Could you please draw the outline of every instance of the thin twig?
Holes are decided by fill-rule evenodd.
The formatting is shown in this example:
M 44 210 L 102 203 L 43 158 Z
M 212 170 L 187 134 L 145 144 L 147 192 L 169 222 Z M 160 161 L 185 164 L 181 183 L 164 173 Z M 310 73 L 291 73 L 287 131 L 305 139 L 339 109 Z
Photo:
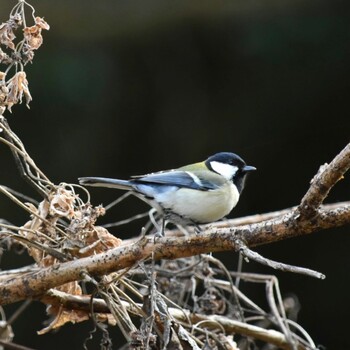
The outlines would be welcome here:
M 32 302 L 32 300 L 30 299 L 26 300 L 15 310 L 15 311 L 8 320 L 7 323 L 7 325 L 11 325 L 27 308 Z
M 27 238 L 19 235 L 10 231 L 6 231 L 2 230 L 0 233 L 12 238 L 13 239 L 22 243 L 22 244 L 30 246 L 42 251 L 61 261 L 67 261 L 68 259 L 66 255 L 50 247 L 34 241 Z
M 5 186 L 0 185 L 0 192 L 4 194 L 19 206 L 32 215 L 36 217 L 42 221 L 49 226 L 54 228 L 56 230 L 62 234 L 62 236 L 67 237 L 67 234 L 61 229 L 55 225 L 53 223 L 42 217 L 35 211 L 30 208 L 30 207 L 26 205 L 16 198 L 13 194 L 6 190 Z
M 149 216 L 149 212 L 145 212 L 147 213 L 138 214 L 131 217 L 127 219 L 121 220 L 117 222 L 105 224 L 101 226 L 105 228 L 115 227 L 128 224 L 128 223 L 133 222 L 136 220 L 141 219 L 145 217 Z
M 27 347 L 27 346 L 20 345 L 12 342 L 7 342 L 0 340 L 0 344 L 4 349 L 15 350 L 35 350 L 35 349 Z
M 319 272 L 306 268 L 291 265 L 271 260 L 266 258 L 262 256 L 256 252 L 250 249 L 241 241 L 237 240 L 236 244 L 236 248 L 246 259 L 250 259 L 255 261 L 259 263 L 270 267 L 274 269 L 289 272 L 301 274 L 320 279 L 325 279 L 326 277 L 325 275 Z

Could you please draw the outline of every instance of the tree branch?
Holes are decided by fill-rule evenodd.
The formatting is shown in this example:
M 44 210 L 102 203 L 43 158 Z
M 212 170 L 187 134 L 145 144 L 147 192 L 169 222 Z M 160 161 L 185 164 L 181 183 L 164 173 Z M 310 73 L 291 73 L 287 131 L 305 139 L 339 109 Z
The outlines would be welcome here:
M 298 210 L 300 214 L 306 218 L 310 218 L 317 214 L 317 210 L 329 193 L 332 188 L 344 175 L 350 168 L 350 142 L 333 160 L 329 165 L 327 163 L 320 167 L 319 171 L 311 181 L 311 184 L 309 189 L 301 201 Z
M 174 259 L 212 252 L 235 250 L 237 240 L 244 241 L 247 246 L 251 247 L 318 231 L 350 224 L 350 204 L 334 209 L 328 209 L 324 208 L 319 210 L 319 215 L 312 220 L 297 221 L 293 220 L 293 212 L 276 219 L 249 225 L 229 228 L 212 228 L 198 235 L 193 235 L 185 237 L 163 237 L 155 240 L 151 237 L 146 237 L 131 245 L 116 248 L 103 253 L 48 267 L 32 273 L 26 273 L 18 277 L 2 281 L 0 288 L 0 304 L 12 303 L 30 297 L 34 297 L 44 293 L 49 289 L 73 281 L 83 279 L 82 272 L 86 272 L 92 275 L 103 275 L 132 266 L 136 263 L 149 258 L 154 253 L 154 260 L 167 259 Z

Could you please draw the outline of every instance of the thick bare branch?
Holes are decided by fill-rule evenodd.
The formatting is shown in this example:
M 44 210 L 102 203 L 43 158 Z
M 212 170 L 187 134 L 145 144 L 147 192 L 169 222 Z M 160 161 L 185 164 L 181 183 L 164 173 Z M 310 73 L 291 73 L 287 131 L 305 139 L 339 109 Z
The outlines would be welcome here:
M 24 274 L 20 277 L 3 280 L 0 286 L 0 304 L 12 303 L 26 298 L 40 295 L 50 289 L 68 282 L 82 279 L 82 272 L 86 272 L 92 275 L 102 275 L 132 266 L 136 263 L 149 258 L 153 251 L 155 260 L 166 259 L 174 259 L 212 252 L 235 250 L 237 240 L 243 241 L 250 247 L 273 242 L 300 235 L 345 225 L 350 223 L 350 205 L 332 209 L 323 209 L 319 211 L 319 215 L 312 220 L 296 221 L 291 213 L 276 219 L 255 224 L 229 228 L 213 228 L 199 235 L 193 235 L 186 237 L 165 237 L 155 240 L 147 237 L 132 245 L 115 248 L 103 253 L 72 261 L 55 265 L 36 272 Z
M 289 208 L 272 212 L 251 215 L 243 217 L 230 219 L 213 223 L 206 225 L 202 225 L 201 228 L 203 232 L 210 232 L 212 229 L 227 228 L 240 226 L 258 223 L 274 219 L 280 218 L 284 216 L 292 215 L 298 209 L 298 205 L 293 207 Z M 345 202 L 340 202 L 322 205 L 319 209 L 330 210 L 350 206 L 350 201 L 343 201 Z M 183 232 L 179 230 L 175 229 L 170 231 L 166 231 L 166 235 L 169 237 L 172 236 L 176 237 L 183 236 Z M 123 240 L 122 245 L 125 246 L 136 242 L 138 238 L 136 237 L 132 238 Z
M 293 212 L 275 220 L 269 220 L 256 225 L 246 226 L 249 227 L 263 226 L 262 230 L 258 229 L 248 230 L 243 234 L 245 241 L 249 247 L 270 243 L 298 236 L 312 233 L 323 229 L 339 227 L 350 224 L 350 205 L 346 205 L 332 210 L 323 209 L 319 209 L 317 216 L 311 220 L 306 219 L 302 220 Z M 223 229 L 224 231 L 229 229 Z
M 311 181 L 311 184 L 309 189 L 303 198 L 298 208 L 300 215 L 310 218 L 315 215 L 317 210 L 329 193 L 332 188 L 344 175 L 350 168 L 350 142 L 332 161 L 330 164 L 325 164 L 320 167 L 319 171 Z

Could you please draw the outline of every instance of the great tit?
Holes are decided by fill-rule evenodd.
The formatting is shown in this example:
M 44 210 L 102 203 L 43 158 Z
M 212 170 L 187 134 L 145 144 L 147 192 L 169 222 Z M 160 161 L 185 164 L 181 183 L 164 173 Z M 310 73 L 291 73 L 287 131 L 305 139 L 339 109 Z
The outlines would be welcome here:
M 196 225 L 210 223 L 221 219 L 231 212 L 237 203 L 244 186 L 246 177 L 249 172 L 256 170 L 256 168 L 248 165 L 237 154 L 226 152 L 222 152 L 211 156 L 205 161 L 181 167 L 176 169 L 158 172 L 140 176 L 134 176 L 130 180 L 126 180 L 98 177 L 80 177 L 79 181 L 81 185 L 115 188 L 129 191 L 156 209 L 163 219 L 176 224 L 185 225 L 192 224 Z

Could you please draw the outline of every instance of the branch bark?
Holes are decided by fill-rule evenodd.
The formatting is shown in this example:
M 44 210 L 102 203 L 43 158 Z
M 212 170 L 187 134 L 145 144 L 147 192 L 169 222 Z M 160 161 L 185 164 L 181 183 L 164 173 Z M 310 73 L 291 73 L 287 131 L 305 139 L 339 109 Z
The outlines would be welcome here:
M 343 178 L 344 174 L 350 169 L 350 142 L 333 160 L 329 165 L 327 163 L 320 167 L 319 171 L 311 181 L 311 186 L 301 201 L 298 211 L 304 218 L 310 218 L 317 214 L 317 210 L 327 196 L 334 185 Z
M 155 240 L 151 237 L 146 237 L 131 245 L 116 248 L 103 253 L 52 266 L 32 273 L 25 273 L 19 277 L 2 280 L 0 287 L 0 304 L 6 304 L 11 303 L 31 297 L 35 297 L 44 293 L 48 290 L 68 282 L 83 279 L 82 271 L 94 276 L 106 274 L 132 266 L 136 263 L 147 259 L 154 253 L 154 260 L 167 259 L 174 259 L 212 252 L 235 250 L 237 240 L 245 242 L 247 246 L 252 247 L 322 230 L 350 224 L 350 204 L 334 209 L 323 208 L 319 210 L 320 214 L 312 220 L 294 221 L 294 211 L 279 218 L 254 224 L 228 228 L 218 228 L 214 227 L 198 235 L 193 235 L 186 237 L 163 237 Z

